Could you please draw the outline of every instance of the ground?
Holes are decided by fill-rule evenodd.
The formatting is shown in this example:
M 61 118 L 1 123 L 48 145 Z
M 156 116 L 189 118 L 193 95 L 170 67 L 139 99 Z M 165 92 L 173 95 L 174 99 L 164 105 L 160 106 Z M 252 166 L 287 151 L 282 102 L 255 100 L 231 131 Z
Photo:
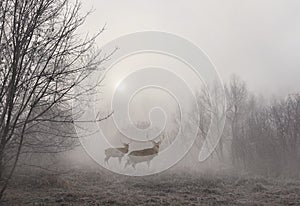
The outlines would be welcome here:
M 143 205 L 229 205 L 267 205 L 271 206 L 282 205 L 300 205 L 300 182 L 295 180 L 274 179 L 270 179 L 259 177 L 254 177 L 231 175 L 215 175 L 176 173 L 166 173 L 158 175 L 146 177 L 125 177 L 101 171 L 93 172 L 72 171 L 66 174 L 54 175 L 41 174 L 34 176 L 20 176 L 13 181 L 7 191 L 3 205 L 38 205 L 42 206 L 51 205 L 62 205 L 66 206 L 71 205 L 81 206 L 88 205 L 126 205 L 130 206 Z

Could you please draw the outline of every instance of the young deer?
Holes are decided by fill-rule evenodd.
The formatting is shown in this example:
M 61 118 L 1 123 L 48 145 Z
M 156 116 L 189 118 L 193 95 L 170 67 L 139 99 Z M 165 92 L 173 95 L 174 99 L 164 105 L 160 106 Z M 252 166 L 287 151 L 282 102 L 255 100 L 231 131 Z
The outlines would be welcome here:
M 156 143 L 155 141 L 151 141 L 153 145 L 153 147 L 152 148 L 148 148 L 146 149 L 133 151 L 128 154 L 128 159 L 125 165 L 125 169 L 126 168 L 128 164 L 129 165 L 131 164 L 134 169 L 137 163 L 146 162 L 147 162 L 148 168 L 150 165 L 150 161 L 157 155 L 158 155 L 160 145 L 162 141 L 160 139 L 160 141 Z
M 105 159 L 105 163 L 108 164 L 108 160 L 112 157 L 117 157 L 119 160 L 119 164 L 121 161 L 123 156 L 128 153 L 129 149 L 129 143 L 122 143 L 124 147 L 116 148 L 109 148 L 105 150 L 105 155 L 106 155 Z

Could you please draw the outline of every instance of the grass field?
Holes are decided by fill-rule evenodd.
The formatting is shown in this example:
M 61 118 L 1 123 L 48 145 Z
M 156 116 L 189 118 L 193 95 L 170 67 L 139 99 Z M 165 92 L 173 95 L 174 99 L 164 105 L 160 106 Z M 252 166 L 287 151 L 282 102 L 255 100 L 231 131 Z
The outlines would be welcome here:
M 204 174 L 198 175 L 171 173 L 165 173 L 153 176 L 136 178 L 137 177 L 125 177 L 101 171 L 93 172 L 74 171 L 67 174 L 55 175 L 40 174 L 35 176 L 18 176 L 12 183 L 7 191 L 3 205 L 77 205 L 99 205 L 103 206 L 108 205 L 201 205 L 267 205 L 271 206 L 282 205 L 300 205 L 300 182 L 291 180 L 276 179 L 270 179 L 255 177 L 238 176 L 219 174 L 220 175 Z

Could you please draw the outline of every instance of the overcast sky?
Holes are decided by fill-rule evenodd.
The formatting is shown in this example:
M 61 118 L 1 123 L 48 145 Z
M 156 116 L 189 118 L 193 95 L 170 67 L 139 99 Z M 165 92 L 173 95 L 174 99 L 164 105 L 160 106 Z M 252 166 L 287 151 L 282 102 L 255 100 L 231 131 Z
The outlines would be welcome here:
M 180 0 L 176 1 L 166 0 L 129 0 L 125 1 L 109 0 L 83 0 L 83 12 L 93 7 L 94 13 L 88 18 L 83 30 L 94 33 L 105 24 L 107 24 L 105 32 L 96 44 L 100 46 L 122 35 L 139 31 L 152 30 L 163 31 L 176 34 L 190 40 L 206 52 L 215 65 L 222 78 L 226 81 L 233 72 L 246 81 L 249 89 L 262 94 L 273 95 L 286 94 L 300 90 L 300 1 L 296 0 L 229 0 L 225 1 L 219 0 Z

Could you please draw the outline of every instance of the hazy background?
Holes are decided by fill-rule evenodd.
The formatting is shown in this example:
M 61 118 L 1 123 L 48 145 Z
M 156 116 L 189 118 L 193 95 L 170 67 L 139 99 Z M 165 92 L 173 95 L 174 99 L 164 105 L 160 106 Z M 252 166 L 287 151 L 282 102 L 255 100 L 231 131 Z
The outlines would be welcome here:
M 225 82 L 233 72 L 246 81 L 249 89 L 253 92 L 270 96 L 285 95 L 299 90 L 300 62 L 299 54 L 300 44 L 300 29 L 299 25 L 300 13 L 300 2 L 296 0 L 266 0 L 262 1 L 254 0 L 230 0 L 226 1 L 215 0 L 207 1 L 191 0 L 187 1 L 155 0 L 151 1 L 141 0 L 122 1 L 84 0 L 83 5 L 83 12 L 93 8 L 94 12 L 90 15 L 82 29 L 83 32 L 94 33 L 107 23 L 106 30 L 97 43 L 100 46 L 122 35 L 134 32 L 148 30 L 155 30 L 173 33 L 188 39 L 204 50 L 212 60 Z

